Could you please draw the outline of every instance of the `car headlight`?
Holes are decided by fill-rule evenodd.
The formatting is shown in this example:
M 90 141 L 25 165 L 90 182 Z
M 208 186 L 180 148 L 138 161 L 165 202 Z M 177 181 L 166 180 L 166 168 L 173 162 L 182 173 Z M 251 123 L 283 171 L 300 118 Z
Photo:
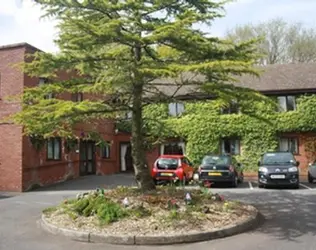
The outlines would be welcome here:
M 268 171 L 269 170 L 265 167 L 259 167 L 259 172 L 267 173 Z
M 296 167 L 292 167 L 287 170 L 290 172 L 297 172 L 298 170 L 298 168 Z

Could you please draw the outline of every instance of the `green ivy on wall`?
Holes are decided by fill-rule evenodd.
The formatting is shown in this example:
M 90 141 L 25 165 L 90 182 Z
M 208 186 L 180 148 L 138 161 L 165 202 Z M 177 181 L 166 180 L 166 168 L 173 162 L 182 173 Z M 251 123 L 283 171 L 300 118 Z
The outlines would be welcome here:
M 288 132 L 316 132 L 316 95 L 305 95 L 297 98 L 297 110 L 288 112 L 277 112 L 275 105 L 260 102 L 256 102 L 244 100 L 239 102 L 241 111 L 241 114 L 234 114 L 224 115 L 220 113 L 221 106 L 218 101 L 191 102 L 185 103 L 185 113 L 176 118 L 168 116 L 168 106 L 163 104 L 147 106 L 144 111 L 145 123 L 144 128 L 144 132 L 152 138 L 156 138 L 156 143 L 161 142 L 170 138 L 180 138 L 186 140 L 186 152 L 188 156 L 195 164 L 199 164 L 203 156 L 208 153 L 218 153 L 221 139 L 227 137 L 238 137 L 241 141 L 241 155 L 236 157 L 244 164 L 246 170 L 255 170 L 257 167 L 257 162 L 261 154 L 267 151 L 276 150 L 278 146 L 278 134 Z

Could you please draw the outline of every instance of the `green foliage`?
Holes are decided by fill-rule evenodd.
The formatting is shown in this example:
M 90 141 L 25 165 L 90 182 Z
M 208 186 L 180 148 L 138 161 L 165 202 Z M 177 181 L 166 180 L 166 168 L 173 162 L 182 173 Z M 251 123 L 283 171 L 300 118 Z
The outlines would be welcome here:
M 70 203 L 65 203 L 61 205 L 64 209 L 65 213 L 69 215 L 72 219 L 76 219 L 79 216 L 83 216 L 87 217 L 96 215 L 102 224 L 108 224 L 126 216 L 127 216 L 127 211 L 118 204 L 107 198 L 103 195 L 99 194 L 100 195 L 90 195 L 83 198 Z M 137 209 L 139 215 L 143 215 L 146 213 L 143 211 L 138 211 Z M 133 210 L 131 213 L 135 212 Z
M 57 207 L 47 207 L 49 208 L 45 208 L 43 211 L 44 214 L 50 214 L 56 211 L 57 209 Z
M 78 140 L 76 139 L 71 138 L 67 139 L 64 141 L 65 151 L 69 153 L 70 152 L 74 151 L 78 145 Z
M 117 221 L 117 220 L 127 216 L 127 215 L 126 211 L 121 208 L 121 206 L 115 203 L 110 201 L 106 201 L 98 207 L 97 211 L 97 215 L 101 222 L 107 224 Z
M 81 199 L 77 202 L 75 203 L 73 208 L 75 212 L 76 211 L 79 214 L 81 215 L 86 207 L 88 207 L 89 203 L 89 199 L 87 198 L 83 199 Z
M 31 143 L 35 149 L 36 151 L 40 151 L 44 146 L 46 141 L 45 140 L 41 135 L 30 135 L 29 138 Z
M 241 110 L 242 113 L 236 114 L 224 115 L 220 114 L 220 109 L 222 105 L 217 101 L 199 102 L 185 103 L 185 114 L 178 118 L 166 117 L 166 112 L 157 113 L 157 106 L 147 107 L 147 112 L 149 116 L 151 109 L 154 115 L 152 117 L 162 122 L 168 128 L 166 133 L 155 132 L 154 128 L 150 130 L 152 134 L 160 138 L 161 142 L 175 135 L 186 140 L 186 151 L 188 156 L 195 164 L 199 164 L 203 156 L 208 153 L 216 153 L 220 152 L 220 139 L 227 137 L 236 137 L 241 139 L 241 155 L 237 156 L 238 160 L 245 166 L 245 170 L 255 170 L 257 167 L 257 162 L 263 152 L 278 149 L 278 136 L 280 133 L 293 132 L 316 132 L 316 96 L 310 95 L 302 95 L 297 100 L 297 110 L 288 112 L 277 112 L 275 104 L 251 100 L 240 100 Z M 316 153 L 315 138 L 310 138 L 307 142 L 306 150 L 311 159 L 315 158 Z

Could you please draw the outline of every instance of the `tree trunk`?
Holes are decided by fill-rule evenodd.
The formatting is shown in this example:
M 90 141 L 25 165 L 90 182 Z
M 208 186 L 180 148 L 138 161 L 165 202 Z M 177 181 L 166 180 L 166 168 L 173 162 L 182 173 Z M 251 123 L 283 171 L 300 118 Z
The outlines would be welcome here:
M 135 178 L 138 185 L 141 190 L 145 191 L 154 190 L 155 186 L 152 178 L 150 174 L 150 166 L 146 166 L 146 154 L 144 144 L 144 139 L 142 131 L 143 124 L 142 109 L 142 90 L 143 86 L 141 85 L 134 86 L 133 97 L 132 133 L 132 151 L 133 163 L 135 174 Z

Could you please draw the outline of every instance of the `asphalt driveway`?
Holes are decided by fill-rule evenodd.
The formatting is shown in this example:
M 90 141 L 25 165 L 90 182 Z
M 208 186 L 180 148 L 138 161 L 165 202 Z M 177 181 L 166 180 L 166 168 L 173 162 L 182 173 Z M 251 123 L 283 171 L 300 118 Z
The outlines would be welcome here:
M 265 249 L 288 250 L 316 250 L 316 218 L 315 214 L 316 208 L 316 184 L 297 190 L 277 190 L 273 189 L 263 190 L 256 187 L 255 182 L 250 184 L 246 182 L 237 189 L 217 188 L 213 192 L 219 192 L 230 198 L 251 203 L 261 210 L 266 219 L 263 225 L 254 231 L 223 239 L 213 241 L 184 245 L 156 247 L 136 246 L 118 246 L 75 242 L 43 232 L 37 225 L 36 221 L 40 218 L 41 209 L 56 204 L 62 199 L 74 196 L 79 190 L 87 190 L 99 187 L 113 187 L 117 185 L 133 185 L 133 177 L 126 175 L 102 176 L 94 176 L 83 178 L 36 191 L 20 194 L 0 193 L 0 250 L 10 249 L 15 250 L 66 250 L 74 249 L 78 250 L 125 249 L 164 249 L 169 250 L 173 249 L 220 250 L 261 250 Z

